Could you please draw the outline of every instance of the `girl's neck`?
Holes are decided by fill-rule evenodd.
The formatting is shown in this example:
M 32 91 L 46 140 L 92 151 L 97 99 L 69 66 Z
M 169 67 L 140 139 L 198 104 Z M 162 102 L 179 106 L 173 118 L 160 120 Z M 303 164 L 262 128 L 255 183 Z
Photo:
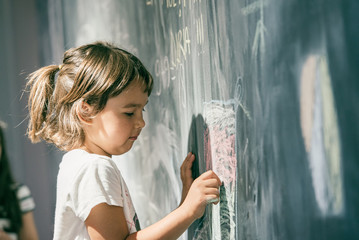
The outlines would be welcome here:
M 91 154 L 95 154 L 108 157 L 110 158 L 112 157 L 111 155 L 106 153 L 102 151 L 92 151 L 91 148 L 90 148 L 85 145 L 82 146 L 77 149 L 79 149 L 83 150 Z

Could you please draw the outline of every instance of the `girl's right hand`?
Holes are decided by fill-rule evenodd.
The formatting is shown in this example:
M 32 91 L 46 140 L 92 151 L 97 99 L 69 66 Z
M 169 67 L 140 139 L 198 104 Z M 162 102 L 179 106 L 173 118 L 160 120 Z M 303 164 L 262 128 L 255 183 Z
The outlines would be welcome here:
M 203 216 L 205 209 L 207 204 L 212 203 L 217 204 L 219 201 L 219 188 L 222 183 L 218 176 L 211 170 L 209 170 L 201 175 L 193 182 L 185 199 L 182 205 L 182 207 L 188 208 L 185 210 L 192 215 L 195 219 L 197 219 Z

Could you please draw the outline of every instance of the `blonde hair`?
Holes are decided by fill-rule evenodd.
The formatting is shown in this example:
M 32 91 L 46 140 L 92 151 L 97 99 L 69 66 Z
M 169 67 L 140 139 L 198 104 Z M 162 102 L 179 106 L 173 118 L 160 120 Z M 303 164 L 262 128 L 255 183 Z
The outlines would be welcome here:
M 96 43 L 81 46 L 77 48 L 72 48 L 65 52 L 62 65 L 52 65 L 41 68 L 33 73 L 29 75 L 29 80 L 27 86 L 30 91 L 28 103 L 29 113 L 29 123 L 27 132 L 28 136 L 32 142 L 37 142 L 42 139 L 46 141 L 54 144 L 61 149 L 67 151 L 83 145 L 85 135 L 78 114 L 85 117 L 89 117 L 93 116 L 102 110 L 105 106 L 109 98 L 119 95 L 132 81 L 139 80 L 144 85 L 144 92 L 151 93 L 153 82 L 152 76 L 137 57 L 126 51 L 104 42 L 94 42 Z M 81 102 L 85 102 L 93 107 L 94 110 L 90 116 L 86 113 L 79 111 Z

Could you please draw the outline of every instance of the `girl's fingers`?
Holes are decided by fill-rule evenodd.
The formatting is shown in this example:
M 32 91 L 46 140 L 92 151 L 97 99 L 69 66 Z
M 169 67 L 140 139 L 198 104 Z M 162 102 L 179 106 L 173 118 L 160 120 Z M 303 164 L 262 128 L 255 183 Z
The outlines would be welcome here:
M 185 170 L 186 169 L 191 169 L 193 162 L 195 158 L 195 155 L 191 153 L 188 153 L 188 154 L 183 162 L 181 166 L 181 169 Z
M 191 166 L 195 158 L 195 155 L 190 152 L 187 156 L 184 162 L 184 164 L 188 165 L 189 163 Z
M 188 160 L 188 164 L 190 165 L 190 169 L 191 168 L 195 159 L 195 155 L 193 153 Z
M 200 177 L 204 179 L 204 180 L 211 179 L 215 179 L 217 182 L 219 187 L 220 185 L 221 187 L 222 183 L 218 176 L 211 170 L 210 170 L 206 172 L 201 175 Z
M 190 152 L 187 156 L 182 165 L 180 171 L 181 169 L 180 174 L 184 190 L 185 188 L 187 192 L 193 182 L 192 172 L 192 168 L 193 162 L 195 158 L 195 155 Z
M 206 189 L 202 190 L 206 197 L 207 204 L 211 203 L 216 204 L 218 204 L 220 200 L 220 189 L 219 189 L 222 184 L 217 175 L 214 173 L 208 172 L 210 173 L 205 174 L 204 177 L 205 179 L 202 180 L 202 186 Z
M 207 195 L 214 195 L 218 197 L 219 197 L 220 193 L 220 190 L 217 188 L 207 188 L 204 190 L 204 194 Z
M 193 162 L 195 158 L 195 156 L 191 153 L 189 153 L 183 163 L 181 167 L 181 177 L 183 178 L 187 176 L 190 177 L 192 177 L 192 168 Z
M 221 185 L 218 181 L 217 179 L 205 179 L 207 180 L 203 180 L 203 186 L 208 187 L 213 187 L 218 189 Z
M 191 152 L 189 152 L 186 157 L 186 158 L 184 159 L 188 161 L 193 155 L 193 153 Z

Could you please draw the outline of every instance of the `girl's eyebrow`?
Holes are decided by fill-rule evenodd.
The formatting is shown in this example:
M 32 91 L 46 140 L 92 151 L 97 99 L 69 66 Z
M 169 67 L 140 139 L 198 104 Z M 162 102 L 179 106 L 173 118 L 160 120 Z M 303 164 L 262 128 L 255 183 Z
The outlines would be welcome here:
M 126 105 L 122 108 L 138 108 L 142 107 L 142 104 L 141 104 L 130 103 Z M 147 105 L 148 101 L 144 104 Z

